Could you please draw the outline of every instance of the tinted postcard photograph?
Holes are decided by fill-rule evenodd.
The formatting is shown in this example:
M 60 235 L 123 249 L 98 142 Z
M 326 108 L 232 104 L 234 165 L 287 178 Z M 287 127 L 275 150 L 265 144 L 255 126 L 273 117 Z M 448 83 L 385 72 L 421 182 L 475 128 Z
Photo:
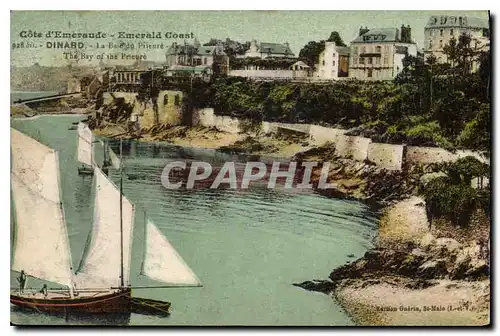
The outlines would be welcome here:
M 491 121 L 491 32 L 489 11 L 10 11 L 10 322 L 16 326 L 317 326 L 328 327 L 391 326 L 490 326 Z

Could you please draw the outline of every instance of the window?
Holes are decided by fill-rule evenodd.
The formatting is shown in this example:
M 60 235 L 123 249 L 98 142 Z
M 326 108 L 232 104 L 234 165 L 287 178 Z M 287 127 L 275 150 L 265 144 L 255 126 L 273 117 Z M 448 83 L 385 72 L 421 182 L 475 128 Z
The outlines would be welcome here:
M 443 29 L 440 29 L 440 36 L 443 36 Z
M 434 34 L 433 35 L 433 30 L 429 30 L 429 35 L 431 38 Z
M 359 64 L 364 64 L 364 59 L 365 58 L 361 57 L 359 59 Z
M 353 57 L 353 62 L 351 63 L 356 64 L 358 63 L 358 58 L 357 57 Z
M 363 54 L 366 53 L 366 47 L 362 47 L 362 52 Z
M 335 59 L 333 62 L 333 66 L 335 66 Z
M 203 62 L 204 65 L 208 64 L 207 63 L 207 57 L 204 57 Z
M 334 52 L 332 56 L 335 57 L 336 55 Z
M 380 57 L 376 57 L 378 58 L 375 58 L 375 64 L 380 64 Z
M 439 43 L 439 48 L 443 48 L 443 40 L 440 40 Z
M 373 76 L 373 72 L 372 69 L 368 69 L 367 77 L 372 77 Z
M 376 46 L 376 51 L 377 53 L 381 53 L 381 48 L 382 50 L 381 46 Z
M 428 43 L 428 48 L 431 49 L 432 49 L 433 45 L 433 41 L 431 40 L 429 40 Z
M 166 94 L 164 95 L 164 99 L 163 103 L 165 106 L 168 105 L 168 94 Z
M 358 47 L 356 46 L 354 47 L 353 48 L 353 54 L 356 55 L 358 54 Z
M 384 57 L 384 64 L 387 65 L 388 63 L 388 57 Z
M 175 102 L 174 102 L 176 106 L 179 106 L 180 104 L 180 99 L 179 95 L 176 95 L 175 98 Z
M 454 34 L 454 30 L 452 29 L 450 29 L 450 35 L 453 36 Z
M 323 60 L 322 63 L 323 67 L 325 64 L 325 60 Z
M 369 57 L 367 59 L 367 64 L 372 64 L 372 59 L 373 58 Z

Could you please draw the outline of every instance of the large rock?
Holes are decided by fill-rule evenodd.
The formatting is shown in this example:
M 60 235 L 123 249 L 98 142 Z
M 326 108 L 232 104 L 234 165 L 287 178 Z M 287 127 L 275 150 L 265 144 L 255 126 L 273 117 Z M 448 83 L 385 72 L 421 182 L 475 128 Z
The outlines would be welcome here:
M 435 239 L 435 238 L 430 232 L 426 234 L 420 239 L 419 244 L 422 248 L 427 249 L 432 245 Z
M 454 264 L 450 272 L 450 279 L 477 279 L 487 277 L 489 273 L 489 265 L 488 260 L 483 257 L 482 245 L 475 241 L 469 245 L 456 251 Z
M 450 238 L 438 238 L 433 240 L 429 246 L 428 245 L 428 250 L 433 253 L 434 253 L 438 256 L 445 257 L 449 257 L 454 254 L 460 249 L 461 245 L 457 240 Z
M 415 248 L 405 257 L 403 261 L 398 268 L 398 274 L 409 277 L 414 277 L 420 265 L 423 264 L 428 257 L 428 255 L 423 251 L 421 249 Z
M 447 267 L 447 261 L 444 259 L 439 259 L 437 260 L 430 260 L 419 266 L 417 270 L 417 275 L 427 279 L 444 277 L 448 274 Z

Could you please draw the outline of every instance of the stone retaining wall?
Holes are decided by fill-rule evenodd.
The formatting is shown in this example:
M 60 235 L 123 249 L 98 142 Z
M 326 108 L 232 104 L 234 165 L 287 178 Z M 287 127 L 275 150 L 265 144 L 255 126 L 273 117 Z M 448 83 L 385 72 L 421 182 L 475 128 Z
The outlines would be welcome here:
M 277 132 L 281 130 L 306 134 L 317 146 L 330 142 L 334 145 L 338 154 L 343 157 L 350 157 L 359 161 L 369 160 L 378 166 L 390 170 L 402 170 L 405 165 L 428 164 L 437 162 L 454 161 L 459 158 L 471 155 L 488 164 L 489 160 L 479 153 L 468 150 L 464 150 L 453 153 L 441 148 L 410 146 L 396 144 L 374 143 L 370 138 L 344 135 L 348 130 L 332 128 L 309 124 L 302 124 L 267 122 L 261 122 L 261 131 L 267 134 Z M 195 112 L 193 116 L 193 124 L 199 124 L 208 127 L 216 127 L 220 130 L 230 133 L 237 133 L 241 132 L 240 122 L 238 118 L 215 115 L 213 108 L 206 108 Z

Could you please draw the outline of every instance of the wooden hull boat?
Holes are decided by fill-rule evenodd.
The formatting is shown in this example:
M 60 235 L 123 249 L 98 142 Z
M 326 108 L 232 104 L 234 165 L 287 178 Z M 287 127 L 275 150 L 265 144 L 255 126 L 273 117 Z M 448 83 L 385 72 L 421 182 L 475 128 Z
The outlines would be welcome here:
M 73 298 L 69 298 L 67 292 L 49 292 L 46 298 L 42 293 L 31 294 L 33 293 L 15 294 L 11 293 L 10 298 L 10 302 L 22 309 L 26 309 L 46 313 L 83 314 L 124 313 L 132 313 L 158 315 L 169 315 L 169 310 L 172 303 L 163 301 L 144 298 L 131 297 L 131 289 L 126 288 L 120 290 L 104 292 L 88 291 L 81 293 Z
M 49 293 L 46 298 L 42 293 L 34 294 L 23 294 L 19 295 L 13 294 L 10 295 L 10 302 L 20 307 L 47 313 L 127 313 L 131 312 L 131 289 L 127 289 L 119 291 L 102 293 L 94 292 L 81 293 L 80 295 L 70 299 L 67 294 L 55 293 Z
M 92 175 L 94 174 L 94 170 L 93 168 L 85 167 L 79 167 L 78 170 L 78 174 L 81 175 Z
M 60 189 L 59 161 L 58 152 L 11 128 L 11 153 L 13 163 L 11 173 L 11 186 L 15 207 L 16 240 L 11 270 L 20 273 L 19 281 L 32 277 L 66 286 L 62 288 L 42 288 L 45 294 L 33 288 L 11 289 L 10 302 L 17 308 L 36 312 L 71 315 L 92 314 L 103 316 L 136 313 L 169 315 L 170 302 L 136 297 L 132 297 L 130 264 L 135 220 L 135 206 L 123 195 L 122 166 L 120 162 L 120 187 L 118 188 L 92 160 L 92 135 L 88 127 L 79 125 L 83 135 L 79 137 L 78 161 L 87 165 L 78 168 L 79 174 L 95 175 L 95 201 L 93 225 L 88 238 L 88 249 L 82 258 L 77 271 L 73 271 L 67 228 Z M 155 224 L 144 214 L 144 233 L 141 275 L 165 283 L 158 288 L 176 287 L 198 287 L 202 284 Z M 39 155 L 23 155 L 24 148 L 33 148 Z M 47 222 L 46 214 L 54 215 Z M 42 167 L 38 169 L 27 169 L 23 167 Z M 36 180 L 36 189 L 30 187 Z M 77 283 L 85 285 L 77 289 Z M 154 288 L 147 286 L 138 288 Z

